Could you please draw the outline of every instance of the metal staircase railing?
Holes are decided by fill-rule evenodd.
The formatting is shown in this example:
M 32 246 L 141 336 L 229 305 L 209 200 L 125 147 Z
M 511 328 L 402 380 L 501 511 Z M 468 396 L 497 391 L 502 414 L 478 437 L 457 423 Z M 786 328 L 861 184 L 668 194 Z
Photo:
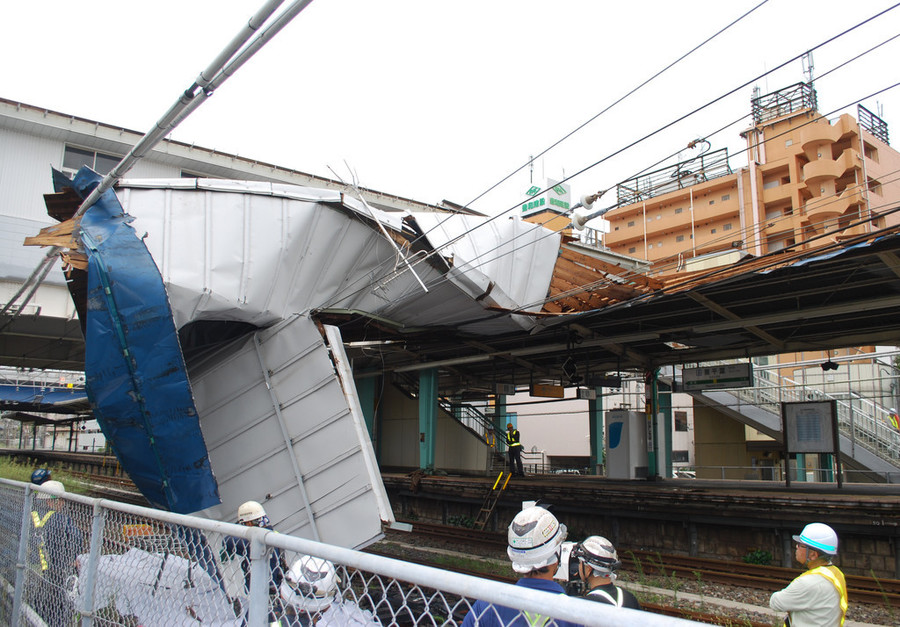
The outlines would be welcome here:
M 756 387 L 725 390 L 741 400 L 779 416 L 782 402 L 800 402 L 814 400 L 835 400 L 837 405 L 839 429 L 854 442 L 881 458 L 900 467 L 900 434 L 889 424 L 889 410 L 877 403 L 854 392 L 840 393 L 823 391 L 815 387 L 797 382 L 770 370 L 755 370 L 754 375 Z
M 496 448 L 498 443 L 505 444 L 506 440 L 505 430 L 494 425 L 491 419 L 477 408 L 465 403 L 455 402 L 446 397 L 438 397 L 438 406 L 451 416 L 471 434 L 486 446 Z M 393 382 L 401 391 L 411 399 L 418 399 L 418 380 L 414 377 L 409 376 L 404 373 L 394 373 Z

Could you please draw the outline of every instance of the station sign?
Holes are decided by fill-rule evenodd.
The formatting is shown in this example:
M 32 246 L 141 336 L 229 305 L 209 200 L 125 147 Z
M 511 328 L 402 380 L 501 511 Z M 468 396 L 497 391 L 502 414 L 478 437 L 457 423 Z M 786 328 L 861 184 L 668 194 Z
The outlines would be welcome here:
M 499 383 L 494 384 L 494 393 L 498 395 L 514 395 L 516 392 L 516 386 L 513 384 Z
M 595 389 L 581 387 L 583 388 L 578 388 L 577 393 L 579 399 L 590 400 L 596 400 L 597 396 Z
M 535 384 L 530 385 L 530 395 L 536 397 L 564 398 L 565 390 L 563 386 L 559 385 Z
M 753 387 L 753 372 L 751 363 L 737 363 L 733 364 L 706 366 L 698 368 L 683 369 L 682 375 L 683 392 L 733 388 Z

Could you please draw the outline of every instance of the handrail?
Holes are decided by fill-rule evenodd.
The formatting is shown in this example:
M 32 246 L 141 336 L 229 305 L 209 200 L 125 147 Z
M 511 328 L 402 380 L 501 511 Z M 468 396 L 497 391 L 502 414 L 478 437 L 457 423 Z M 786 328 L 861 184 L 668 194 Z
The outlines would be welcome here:
M 881 458 L 894 464 L 900 463 L 900 434 L 888 424 L 889 411 L 878 403 L 855 392 L 826 392 L 816 387 L 783 376 L 772 370 L 759 370 L 754 373 L 755 386 L 751 388 L 735 388 L 723 390 L 764 410 L 780 416 L 782 402 L 800 402 L 814 400 L 836 400 L 839 429 L 849 437 L 853 443 L 857 444 Z

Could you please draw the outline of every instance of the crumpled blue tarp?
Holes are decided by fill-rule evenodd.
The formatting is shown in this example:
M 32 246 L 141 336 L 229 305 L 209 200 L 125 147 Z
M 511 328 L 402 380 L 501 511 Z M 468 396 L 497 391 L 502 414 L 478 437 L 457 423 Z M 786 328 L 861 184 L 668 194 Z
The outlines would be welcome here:
M 87 319 L 85 326 L 85 364 L 87 391 L 96 418 L 126 472 L 142 493 L 155 507 L 186 514 L 219 504 L 218 486 L 212 473 L 164 284 L 152 257 L 131 226 L 114 192 L 108 189 L 81 217 L 82 238 L 88 257 Z M 84 166 L 71 182 L 82 199 L 100 182 L 101 176 Z

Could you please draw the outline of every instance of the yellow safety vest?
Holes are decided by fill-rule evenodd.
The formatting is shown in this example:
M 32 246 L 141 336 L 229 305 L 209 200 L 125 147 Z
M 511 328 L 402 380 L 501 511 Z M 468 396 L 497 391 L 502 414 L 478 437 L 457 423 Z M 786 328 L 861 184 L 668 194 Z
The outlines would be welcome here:
M 515 447 L 521 447 L 520 439 L 520 435 L 518 430 L 512 430 L 507 432 L 508 445 L 510 448 Z
M 805 576 L 814 574 L 819 575 L 825 578 L 833 584 L 839 593 L 840 597 L 841 620 L 839 625 L 844 626 L 846 613 L 848 608 L 848 594 L 844 575 L 836 566 L 830 565 L 828 566 L 821 566 L 807 571 L 799 576 Z
M 33 525 L 35 530 L 41 529 L 55 512 L 55 510 L 50 510 L 41 518 L 36 510 L 31 512 Z M 41 570 L 44 571 L 48 570 L 49 564 L 44 551 L 44 546 L 43 537 L 40 537 L 40 544 L 38 548 L 41 565 Z

